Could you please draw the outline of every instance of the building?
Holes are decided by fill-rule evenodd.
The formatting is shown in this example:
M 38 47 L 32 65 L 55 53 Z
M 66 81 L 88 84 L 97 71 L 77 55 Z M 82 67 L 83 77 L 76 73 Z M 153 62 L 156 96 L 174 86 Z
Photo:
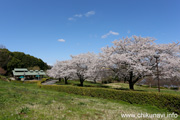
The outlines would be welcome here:
M 20 79 L 23 80 L 39 79 L 40 79 L 45 75 L 47 74 L 42 70 L 29 70 L 29 72 L 27 68 L 16 68 L 12 71 L 13 73 L 13 75 L 16 80 Z

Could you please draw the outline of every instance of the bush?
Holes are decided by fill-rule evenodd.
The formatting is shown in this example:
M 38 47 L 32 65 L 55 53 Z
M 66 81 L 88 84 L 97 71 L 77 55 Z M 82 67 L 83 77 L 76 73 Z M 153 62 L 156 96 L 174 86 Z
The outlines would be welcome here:
M 72 86 L 56 85 L 45 85 L 37 84 L 41 87 L 47 89 L 51 89 L 56 90 L 62 92 L 70 93 L 87 96 L 102 98 L 109 99 L 120 100 L 128 102 L 132 104 L 147 104 L 156 106 L 160 108 L 164 108 L 169 110 L 170 111 L 180 114 L 180 96 L 176 95 L 166 94 L 156 93 L 137 91 L 123 91 L 110 89 L 104 88 L 79 87 Z
M 179 90 L 179 87 L 170 87 L 171 90 Z
M 10 81 L 8 77 L 0 75 L 0 79 L 4 81 Z
M 40 81 L 38 80 L 27 80 L 29 81 L 24 81 L 24 83 L 38 83 Z
M 165 87 L 160 86 L 160 89 L 167 89 L 169 88 Z M 153 86 L 150 88 L 157 88 L 158 90 L 158 87 L 157 86 Z
M 103 78 L 102 81 L 103 84 L 113 83 L 115 81 L 113 77 L 109 76 L 110 77 Z

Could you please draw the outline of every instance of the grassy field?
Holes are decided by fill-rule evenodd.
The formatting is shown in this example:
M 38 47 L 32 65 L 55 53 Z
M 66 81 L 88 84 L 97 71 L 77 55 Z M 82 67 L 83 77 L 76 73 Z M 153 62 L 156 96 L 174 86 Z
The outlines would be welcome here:
M 110 86 L 106 86 L 105 84 L 90 82 L 92 81 L 84 81 L 83 86 L 86 87 L 99 87 L 110 88 Z M 78 80 L 68 80 L 68 84 L 65 84 L 68 85 L 79 86 L 80 85 L 80 81 Z M 59 81 L 55 84 L 60 85 L 65 85 L 64 80 L 63 82 L 63 79 L 60 83 Z
M 97 98 L 88 97 L 75 95 L 48 90 L 38 88 L 36 84 L 27 84 L 10 82 L 2 81 L 0 79 L 0 119 L 3 120 L 97 120 L 105 120 L 103 119 L 110 120 L 118 120 L 123 119 L 127 120 L 136 119 L 134 118 L 124 118 L 120 115 L 125 114 L 134 114 L 136 115 L 140 113 L 157 114 L 157 113 L 161 114 L 165 114 L 170 113 L 164 109 L 159 109 L 153 106 L 145 106 L 137 105 L 119 101 L 108 100 Z M 140 118 L 142 119 L 148 119 L 146 118 Z M 161 118 L 162 120 L 165 118 Z M 171 119 L 173 118 L 169 118 L 169 120 Z
M 111 83 L 107 84 L 95 83 L 88 81 L 84 81 L 84 87 L 97 87 L 110 88 L 118 90 L 129 90 L 129 84 L 125 83 Z M 135 85 L 134 87 L 135 91 L 139 91 L 150 92 L 158 92 L 157 88 L 152 88 L 145 86 L 139 86 Z M 161 93 L 166 93 L 180 95 L 180 90 L 163 89 L 162 90 L 161 88 Z M 78 85 L 80 84 L 79 80 L 69 80 L 67 85 L 79 86 Z M 58 85 L 64 85 L 64 82 L 62 81 L 60 82 L 55 83 Z
M 108 84 L 105 84 L 111 88 L 122 90 L 129 90 L 129 85 L 126 83 L 112 83 Z M 135 85 L 134 88 L 136 91 L 152 92 L 158 92 L 158 89 L 156 88 L 152 88 L 145 86 L 139 86 Z M 166 93 L 180 95 L 180 90 L 176 90 L 166 89 L 160 89 L 161 94 L 162 93 Z

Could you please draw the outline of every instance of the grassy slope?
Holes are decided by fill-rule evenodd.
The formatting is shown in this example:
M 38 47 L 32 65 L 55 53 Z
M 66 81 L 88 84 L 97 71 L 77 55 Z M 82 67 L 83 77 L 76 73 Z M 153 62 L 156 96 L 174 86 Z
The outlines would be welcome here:
M 121 116 L 122 113 L 130 114 L 147 113 L 151 114 L 160 113 L 167 113 L 167 110 L 163 110 L 152 106 L 146 106 L 134 105 L 123 102 L 94 98 L 75 95 L 63 93 L 37 88 L 36 84 L 28 84 L 8 82 L 2 81 L 0 79 L 0 119 L 3 120 L 40 120 L 64 120 L 68 119 L 75 120 L 81 120 L 79 119 L 86 120 L 104 119 L 111 120 L 117 120 L 122 119 Z M 130 120 L 133 118 L 128 118 Z

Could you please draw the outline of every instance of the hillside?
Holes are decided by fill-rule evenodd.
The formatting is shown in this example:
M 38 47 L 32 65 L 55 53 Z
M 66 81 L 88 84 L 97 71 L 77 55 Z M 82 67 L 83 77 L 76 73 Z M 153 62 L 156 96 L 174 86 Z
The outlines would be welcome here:
M 22 68 L 35 69 L 33 70 L 38 69 L 36 70 L 40 69 L 44 70 L 48 69 L 48 65 L 44 61 L 40 59 L 35 57 L 28 54 L 26 54 L 22 52 L 12 52 L 5 48 L 0 48 L 0 74 L 5 75 L 11 75 L 11 71 L 15 68 Z

